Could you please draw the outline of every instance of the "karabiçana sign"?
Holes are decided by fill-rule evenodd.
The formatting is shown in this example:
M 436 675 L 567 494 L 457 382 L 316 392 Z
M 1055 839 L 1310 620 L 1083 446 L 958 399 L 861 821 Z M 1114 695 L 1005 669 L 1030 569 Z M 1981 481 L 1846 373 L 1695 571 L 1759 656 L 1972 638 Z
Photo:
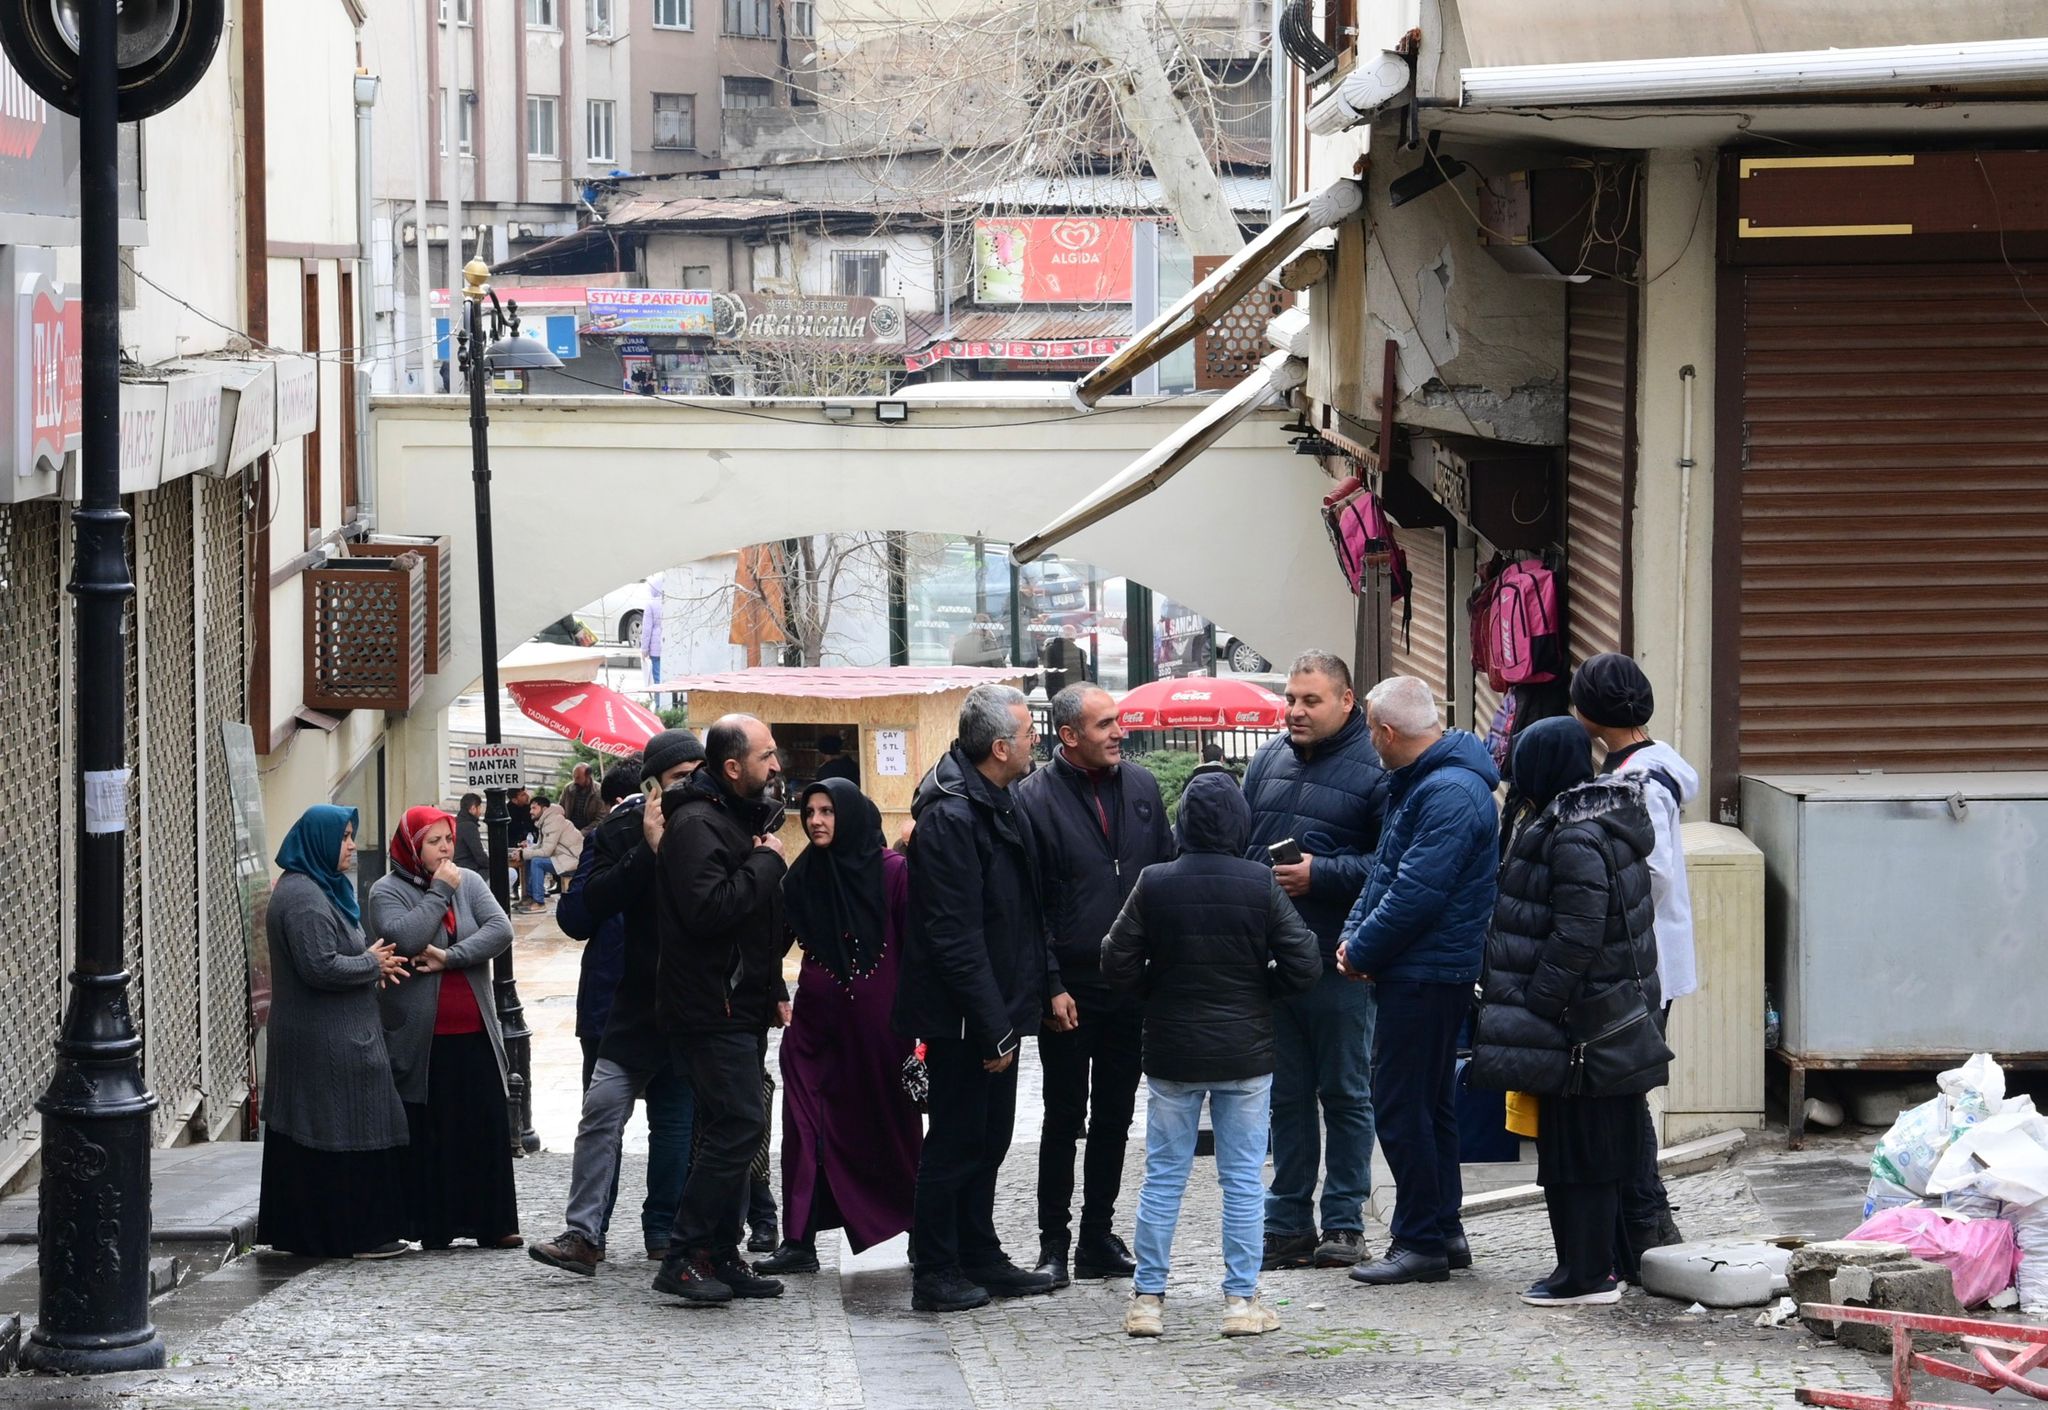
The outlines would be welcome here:
M 1133 296 L 1133 220 L 1067 216 L 980 219 L 975 222 L 976 298 L 981 304 L 1060 303 L 1129 303 Z
M 716 337 L 721 341 L 745 343 L 797 343 L 859 347 L 903 345 L 908 334 L 902 299 L 817 295 L 792 296 L 723 292 L 712 295 L 716 309 Z

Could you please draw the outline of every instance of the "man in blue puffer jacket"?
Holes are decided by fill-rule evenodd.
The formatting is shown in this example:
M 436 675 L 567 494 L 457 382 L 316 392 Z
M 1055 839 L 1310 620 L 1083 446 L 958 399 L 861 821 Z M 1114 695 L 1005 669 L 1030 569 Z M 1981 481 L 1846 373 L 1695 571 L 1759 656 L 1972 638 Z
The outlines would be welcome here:
M 1451 1268 L 1471 1266 L 1460 1217 L 1462 1191 L 1455 1101 L 1456 1035 L 1471 1004 L 1495 900 L 1499 821 L 1493 793 L 1500 780 L 1489 751 L 1473 733 L 1444 729 L 1442 712 L 1427 683 L 1401 675 L 1378 683 L 1367 695 L 1366 712 L 1374 746 L 1389 768 L 1386 820 L 1365 888 L 1345 925 L 1337 959 L 1341 974 L 1373 982 L 1379 1004 L 1371 1070 L 1379 1137 L 1397 1186 L 1389 1250 L 1379 1262 L 1351 1270 L 1352 1279 L 1370 1285 L 1444 1281 Z
M 1274 1178 L 1266 1202 L 1264 1269 L 1355 1266 L 1363 1257 L 1363 1204 L 1369 1190 L 1374 1131 L 1368 1060 L 1373 1041 L 1375 1005 L 1372 988 L 1345 982 L 1335 971 L 1335 953 L 1345 918 L 1363 887 L 1385 807 L 1386 777 L 1355 699 L 1348 665 L 1330 653 L 1308 651 L 1294 662 L 1287 683 L 1287 735 L 1262 746 L 1248 770 L 1243 788 L 1254 818 L 1248 856 L 1266 862 L 1273 845 L 1292 841 L 1302 855 L 1298 862 L 1274 864 L 1274 874 L 1305 925 L 1316 934 L 1325 970 L 1315 987 L 1275 1004 L 1275 1062 L 1271 1107 Z M 1319 1172 L 1324 1175 L 1318 1240 L 1316 1192 Z

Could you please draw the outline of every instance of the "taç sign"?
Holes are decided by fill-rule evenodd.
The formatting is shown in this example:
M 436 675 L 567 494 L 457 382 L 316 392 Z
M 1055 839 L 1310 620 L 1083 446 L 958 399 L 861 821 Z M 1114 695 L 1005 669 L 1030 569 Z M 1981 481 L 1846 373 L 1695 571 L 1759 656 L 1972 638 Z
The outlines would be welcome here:
M 978 220 L 975 227 L 977 301 L 983 304 L 1054 303 L 1129 303 L 1133 296 L 1133 220 L 1067 216 L 1063 217 L 995 218 Z
M 14 299 L 15 447 L 16 473 L 26 476 L 61 469 L 66 455 L 77 446 L 82 424 L 81 305 L 47 277 L 25 274 L 18 280 Z

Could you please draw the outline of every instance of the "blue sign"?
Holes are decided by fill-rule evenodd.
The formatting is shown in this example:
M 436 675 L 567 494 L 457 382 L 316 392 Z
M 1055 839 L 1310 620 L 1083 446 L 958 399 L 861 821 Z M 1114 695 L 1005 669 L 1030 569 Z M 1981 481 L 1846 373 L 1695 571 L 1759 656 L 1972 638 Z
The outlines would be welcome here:
M 580 345 L 578 333 L 578 317 L 573 314 L 551 314 L 545 318 L 545 339 L 551 352 L 565 361 L 580 357 Z

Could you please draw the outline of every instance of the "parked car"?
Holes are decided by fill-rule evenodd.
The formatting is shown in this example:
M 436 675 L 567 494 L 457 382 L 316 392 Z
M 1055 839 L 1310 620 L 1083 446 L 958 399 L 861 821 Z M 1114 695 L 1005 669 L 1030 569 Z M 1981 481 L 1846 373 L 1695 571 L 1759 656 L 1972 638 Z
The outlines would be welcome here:
M 650 597 L 650 583 L 644 579 L 639 582 L 627 585 L 580 609 L 575 615 L 597 632 L 603 640 L 619 642 L 637 649 L 640 643 L 640 629 Z

